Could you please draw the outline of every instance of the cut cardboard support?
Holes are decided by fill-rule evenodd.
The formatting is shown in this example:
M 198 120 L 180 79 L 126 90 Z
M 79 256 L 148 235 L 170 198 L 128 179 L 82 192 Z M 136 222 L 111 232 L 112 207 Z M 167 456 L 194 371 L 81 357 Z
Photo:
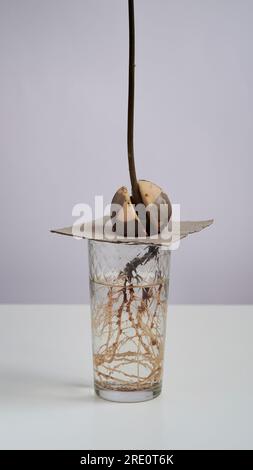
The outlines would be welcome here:
M 163 238 L 162 234 L 155 237 L 141 237 L 135 238 L 119 236 L 114 233 L 112 238 L 105 236 L 104 231 L 105 224 L 108 224 L 110 217 L 103 217 L 105 218 L 78 225 L 75 225 L 63 228 L 56 229 L 52 229 L 51 232 L 61 235 L 69 236 L 81 239 L 90 239 L 100 241 L 119 243 L 142 244 L 152 244 L 169 246 L 181 239 L 185 238 L 189 235 L 199 232 L 213 224 L 213 219 L 201 221 L 183 221 L 170 223 L 168 227 L 170 234 L 169 238 L 165 239 Z M 96 232 L 95 229 L 95 224 L 96 226 Z

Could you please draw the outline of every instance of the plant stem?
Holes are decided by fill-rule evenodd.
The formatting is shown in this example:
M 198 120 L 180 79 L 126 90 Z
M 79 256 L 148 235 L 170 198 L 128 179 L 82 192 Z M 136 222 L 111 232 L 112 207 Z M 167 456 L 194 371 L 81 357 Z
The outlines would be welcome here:
M 135 83 L 135 29 L 134 6 L 134 0 L 128 0 L 129 20 L 129 78 L 128 101 L 128 124 L 127 135 L 128 153 L 128 157 L 129 171 L 132 189 L 133 202 L 137 205 L 140 201 L 140 195 L 136 173 L 134 155 L 134 105 Z

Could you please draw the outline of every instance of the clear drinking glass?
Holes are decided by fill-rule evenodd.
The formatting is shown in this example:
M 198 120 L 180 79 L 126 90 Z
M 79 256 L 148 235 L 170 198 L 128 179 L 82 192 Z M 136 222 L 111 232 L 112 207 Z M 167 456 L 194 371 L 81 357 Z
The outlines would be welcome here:
M 92 334 L 95 392 L 100 397 L 108 400 L 122 402 L 133 402 L 149 400 L 159 395 L 161 391 L 162 381 L 169 281 L 170 256 L 171 252 L 166 247 L 144 244 L 118 243 L 89 240 L 90 295 L 91 301 Z

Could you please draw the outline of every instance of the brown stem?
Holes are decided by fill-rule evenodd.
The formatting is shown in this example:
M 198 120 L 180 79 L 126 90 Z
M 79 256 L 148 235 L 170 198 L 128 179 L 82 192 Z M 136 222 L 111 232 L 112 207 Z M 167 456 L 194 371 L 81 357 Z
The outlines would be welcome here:
M 128 157 L 129 171 L 132 189 L 133 202 L 137 205 L 140 201 L 140 195 L 136 173 L 134 155 L 134 103 L 135 81 L 135 29 L 134 6 L 134 0 L 128 0 L 129 18 L 129 78 L 128 101 L 128 122 L 127 135 L 128 153 Z

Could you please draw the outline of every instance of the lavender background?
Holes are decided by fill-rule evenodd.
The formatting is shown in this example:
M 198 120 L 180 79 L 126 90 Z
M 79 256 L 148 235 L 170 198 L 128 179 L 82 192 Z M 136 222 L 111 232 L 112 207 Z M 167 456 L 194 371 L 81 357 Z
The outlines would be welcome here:
M 86 242 L 49 234 L 49 228 L 72 224 L 71 210 L 74 204 L 81 201 L 93 204 L 95 194 L 103 194 L 108 203 L 118 186 L 129 185 L 127 169 L 126 141 L 128 33 L 127 0 L 0 0 L 0 196 L 1 218 L 0 271 L 0 303 L 88 303 L 88 267 Z M 252 303 L 252 223 L 253 81 L 252 27 L 253 21 L 253 0 L 136 0 L 137 49 L 136 54 L 136 147 L 137 169 L 140 178 L 150 179 L 159 184 L 169 193 L 173 202 L 181 204 L 182 218 L 195 220 L 215 217 L 215 225 L 202 233 L 188 238 L 173 255 L 171 293 L 171 303 Z

